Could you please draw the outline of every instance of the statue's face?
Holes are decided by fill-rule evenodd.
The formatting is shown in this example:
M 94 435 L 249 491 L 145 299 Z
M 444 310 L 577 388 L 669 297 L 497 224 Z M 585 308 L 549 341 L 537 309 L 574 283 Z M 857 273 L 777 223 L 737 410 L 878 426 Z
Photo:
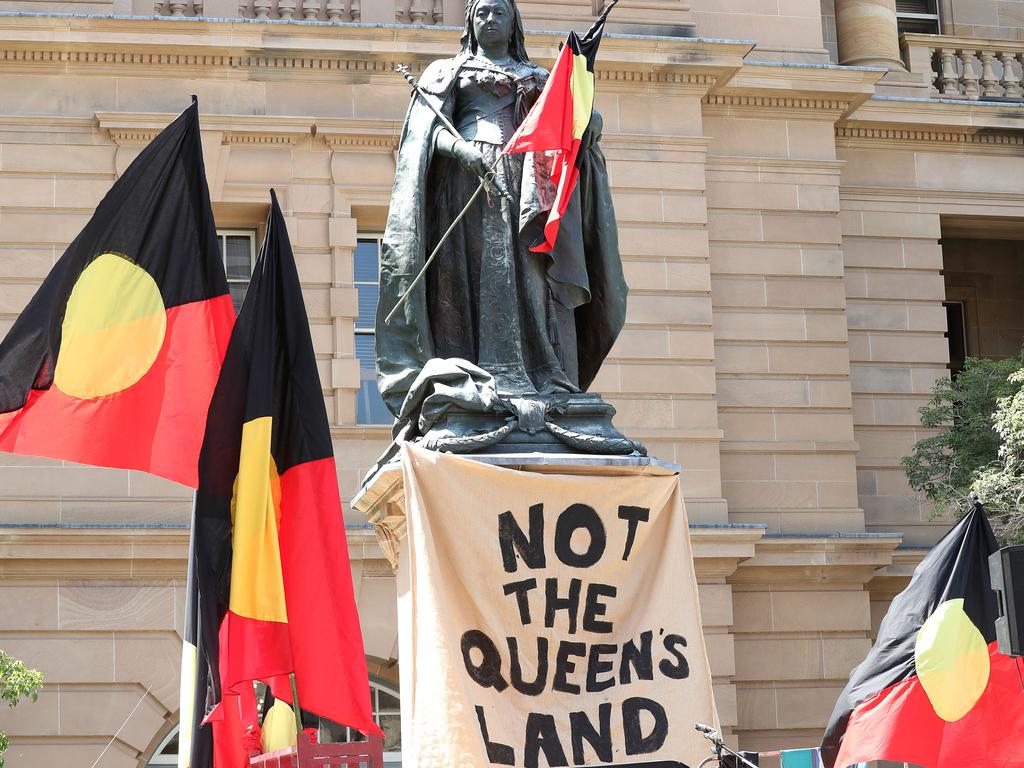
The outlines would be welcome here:
M 511 6 L 506 0 L 479 0 L 473 10 L 473 16 L 472 20 L 475 36 L 479 44 L 487 48 L 508 43 L 511 38 L 514 19 Z

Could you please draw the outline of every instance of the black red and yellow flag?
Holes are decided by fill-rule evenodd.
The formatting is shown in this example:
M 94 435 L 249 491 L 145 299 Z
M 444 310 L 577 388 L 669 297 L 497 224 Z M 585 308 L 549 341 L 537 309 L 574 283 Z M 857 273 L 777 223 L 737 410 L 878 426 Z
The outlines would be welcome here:
M 140 153 L 103 199 L 89 222 L 60 258 L 0 345 L 0 451 L 42 456 L 96 465 L 143 470 L 195 488 L 200 442 L 208 406 L 234 320 L 234 312 L 220 258 L 201 151 L 198 108 L 194 102 Z
M 988 558 L 998 547 L 983 508 L 978 504 L 933 548 L 917 567 L 907 588 L 894 599 L 880 627 L 878 639 L 863 663 L 854 669 L 832 715 L 820 749 L 825 768 L 839 768 L 874 760 L 900 761 L 930 768 L 1001 768 L 1024 766 L 1024 681 L 1020 660 L 1000 654 L 995 638 L 996 598 L 990 586 Z
M 354 596 L 331 437 L 299 280 L 282 214 L 274 194 L 264 240 L 211 403 L 199 464 L 200 481 L 193 521 L 191 604 L 183 680 L 195 658 L 194 685 L 183 686 L 182 703 L 193 702 L 196 721 L 206 714 L 212 728 L 213 763 L 219 768 L 235 768 L 246 764 L 240 751 L 241 732 L 256 716 L 251 681 L 268 682 L 275 697 L 292 702 L 288 676 L 294 672 L 301 708 L 366 733 L 380 733 L 372 718 L 367 670 Z M 197 725 L 192 746 L 193 768 L 209 768 L 210 729 Z M 217 706 L 207 715 L 207 702 Z
M 608 14 L 619 0 L 611 0 L 582 39 L 574 31 L 568 34 L 542 93 L 505 148 L 504 153 L 533 152 L 552 152 L 550 175 L 556 189 L 556 195 L 544 227 L 544 240 L 530 249 L 536 252 L 547 253 L 553 250 L 561 221 L 577 183 L 585 156 L 579 149 L 589 144 L 588 133 L 594 130 L 592 123 L 595 87 L 595 62 Z

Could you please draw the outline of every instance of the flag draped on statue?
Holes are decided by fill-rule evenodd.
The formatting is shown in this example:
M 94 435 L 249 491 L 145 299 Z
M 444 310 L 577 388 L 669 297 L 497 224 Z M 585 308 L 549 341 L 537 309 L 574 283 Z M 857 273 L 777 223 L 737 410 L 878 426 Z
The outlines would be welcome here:
M 67 249 L 0 344 L 0 450 L 104 466 L 142 470 L 195 487 L 200 443 L 208 406 L 235 315 L 221 262 L 203 165 L 197 104 L 191 105 L 146 147 L 101 201 L 90 221 Z
M 820 749 L 826 768 L 842 768 L 862 761 L 883 760 L 902 761 L 931 768 L 1024 766 L 1024 687 L 1020 660 L 1000 654 L 995 641 L 996 597 L 990 587 L 988 556 L 998 548 L 983 508 L 978 504 L 938 543 L 917 567 L 907 588 L 894 599 L 880 627 L 876 643 L 865 660 L 853 672 L 833 712 Z
M 288 675 L 294 672 L 301 708 L 367 733 L 380 733 L 371 716 L 368 676 L 354 598 L 331 439 L 299 280 L 281 212 L 274 194 L 265 237 L 212 400 L 199 465 L 200 481 L 194 517 L 183 676 L 195 669 L 182 690 L 182 711 L 192 708 L 192 768 L 208 768 L 211 745 L 216 768 L 235 768 L 246 763 L 240 747 L 244 727 L 255 722 L 255 703 L 251 700 L 253 680 L 268 682 L 277 698 L 292 702 Z M 217 705 L 206 719 L 214 724 L 212 731 L 197 724 L 209 701 Z
M 551 179 L 556 188 L 556 195 L 544 227 L 544 241 L 532 247 L 533 251 L 547 253 L 553 250 L 560 224 L 578 180 L 585 155 L 580 153 L 580 147 L 589 144 L 585 135 L 596 130 L 592 120 L 595 88 L 594 65 L 608 15 L 618 0 L 611 0 L 586 34 L 581 38 L 574 31 L 568 34 L 545 87 L 525 119 L 504 149 L 504 153 L 535 152 L 554 152 L 551 162 Z

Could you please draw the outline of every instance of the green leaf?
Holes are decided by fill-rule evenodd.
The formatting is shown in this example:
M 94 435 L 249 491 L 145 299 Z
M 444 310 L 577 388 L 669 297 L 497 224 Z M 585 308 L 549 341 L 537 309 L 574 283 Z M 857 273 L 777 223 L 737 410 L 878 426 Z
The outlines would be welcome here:
M 37 670 L 28 668 L 24 663 L 14 658 L 0 649 L 0 700 L 6 701 L 10 707 L 15 707 L 23 699 L 29 699 L 34 702 L 38 699 L 38 691 L 44 683 L 44 675 Z M 4 754 L 9 744 L 8 738 L 4 732 L 0 730 L 0 768 L 4 768 Z

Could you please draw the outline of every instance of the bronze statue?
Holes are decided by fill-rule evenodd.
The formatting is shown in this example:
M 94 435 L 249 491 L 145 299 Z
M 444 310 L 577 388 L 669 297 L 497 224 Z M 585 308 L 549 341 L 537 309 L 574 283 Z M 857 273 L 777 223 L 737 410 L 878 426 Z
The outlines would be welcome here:
M 378 383 L 385 402 L 397 418 L 396 440 L 427 436 L 426 444 L 449 450 L 478 450 L 506 439 L 513 430 L 536 434 L 558 416 L 589 414 L 577 421 L 597 438 L 622 438 L 610 425 L 611 408 L 595 395 L 584 395 L 624 323 L 626 295 L 605 160 L 597 142 L 600 131 L 593 131 L 579 180 L 551 253 L 533 253 L 555 194 L 548 170 L 550 160 L 542 154 L 500 154 L 544 87 L 548 73 L 527 58 L 520 14 L 513 0 L 469 0 L 461 51 L 456 57 L 432 62 L 424 71 L 406 117 L 399 148 L 393 194 L 381 255 L 380 296 L 376 328 Z M 479 195 L 443 244 L 425 277 L 398 305 L 425 261 L 488 173 L 508 195 Z M 457 130 L 454 135 L 430 108 L 429 99 Z M 628 441 L 603 452 L 631 452 L 639 445 Z

